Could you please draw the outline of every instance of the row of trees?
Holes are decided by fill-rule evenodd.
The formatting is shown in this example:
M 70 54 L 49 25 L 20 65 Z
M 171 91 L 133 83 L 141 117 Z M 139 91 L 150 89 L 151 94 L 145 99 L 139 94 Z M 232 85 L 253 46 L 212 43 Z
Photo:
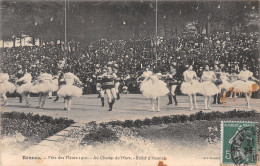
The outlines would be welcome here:
M 74 2 L 67 0 L 66 7 L 67 34 L 69 38 L 73 38 L 77 40 L 93 40 L 102 38 L 119 39 L 153 37 L 155 33 L 155 1 L 121 1 L 95 2 L 91 1 L 85 2 Z M 197 28 L 205 27 L 210 34 L 212 30 L 221 31 L 229 31 L 236 26 L 242 31 L 249 23 L 259 19 L 259 15 L 258 11 L 259 5 L 259 1 L 251 2 L 240 1 L 224 2 L 197 1 L 187 2 L 180 2 L 158 1 L 158 27 L 160 36 L 171 36 L 180 34 L 185 26 L 187 22 L 194 22 Z M 36 39 L 40 39 L 40 42 L 45 41 L 55 41 L 59 40 L 64 41 L 65 25 L 65 1 L 53 1 L 37 2 L 29 1 L 2 1 L 1 6 L 1 40 L 16 40 L 16 38 L 23 38 L 24 34 L 33 37 L 32 43 Z M 214 28 L 210 28 L 214 25 Z

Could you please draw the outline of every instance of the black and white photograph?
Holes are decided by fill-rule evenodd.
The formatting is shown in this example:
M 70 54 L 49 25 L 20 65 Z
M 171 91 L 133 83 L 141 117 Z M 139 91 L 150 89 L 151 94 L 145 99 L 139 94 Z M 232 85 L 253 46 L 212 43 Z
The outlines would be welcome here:
M 260 57 L 260 11 L 259 0 L 103 0 L 0 0 L 0 119 L 1 123 L 0 146 L 0 165 L 5 166 L 145 166 L 209 166 L 260 165 Z

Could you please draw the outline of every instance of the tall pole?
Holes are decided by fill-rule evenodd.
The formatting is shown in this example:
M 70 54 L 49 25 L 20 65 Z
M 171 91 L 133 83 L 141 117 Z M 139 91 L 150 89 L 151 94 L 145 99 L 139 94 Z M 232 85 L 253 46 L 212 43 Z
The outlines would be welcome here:
M 156 29 L 155 36 L 155 42 L 156 40 L 155 45 L 155 58 L 156 68 L 157 66 L 157 58 L 158 60 L 157 53 L 157 42 L 158 38 L 157 40 L 158 32 L 158 0 L 156 0 L 156 21 L 155 19 L 156 23 L 155 21 L 156 25 L 155 29 L 156 27 L 155 31 Z
M 65 0 L 65 17 L 64 15 L 65 19 L 64 17 L 65 21 L 65 27 L 64 38 L 65 36 L 64 42 L 65 52 L 65 56 L 67 56 L 67 15 L 66 2 L 68 0 Z
M 156 21 L 155 19 L 156 23 L 156 37 L 157 39 L 158 27 L 158 0 L 156 0 Z

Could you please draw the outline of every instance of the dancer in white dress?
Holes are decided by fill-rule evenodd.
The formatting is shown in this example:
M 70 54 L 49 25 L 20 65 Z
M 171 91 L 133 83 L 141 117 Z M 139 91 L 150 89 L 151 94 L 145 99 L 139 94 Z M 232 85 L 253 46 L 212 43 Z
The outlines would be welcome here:
M 29 107 L 31 105 L 29 100 L 29 96 L 30 92 L 32 92 L 33 83 L 32 85 L 31 80 L 32 82 L 32 77 L 30 73 L 25 73 L 24 76 L 17 80 L 16 83 L 22 84 L 17 88 L 17 91 L 16 92 L 22 95 L 22 96 L 25 100 L 26 102 L 26 106 Z
M 16 90 L 16 86 L 12 83 L 8 81 L 9 79 L 9 75 L 6 73 L 0 73 L 0 93 L 3 98 L 3 105 L 1 106 L 5 106 L 8 105 L 7 98 L 6 94 L 7 92 L 12 93 Z
M 140 87 L 140 89 L 141 93 L 143 89 L 145 84 L 147 83 L 147 80 L 148 82 L 150 77 L 153 73 L 152 70 L 151 72 L 149 68 L 145 68 L 145 70 L 140 77 L 137 78 L 137 82 L 141 82 Z
M 235 93 L 238 92 L 244 93 L 246 97 L 247 103 L 248 108 L 250 108 L 250 100 L 253 92 L 257 91 L 259 88 L 258 83 L 257 85 L 255 81 L 260 81 L 254 77 L 253 78 L 253 73 L 248 70 L 247 69 L 246 65 L 243 65 L 243 69 L 237 76 L 239 80 L 235 81 L 233 85 L 234 85 L 233 90 Z M 250 81 L 249 79 L 254 80 L 254 81 Z
M 65 101 L 65 103 L 64 110 L 71 111 L 72 99 L 73 96 L 78 97 L 80 97 L 82 94 L 82 88 L 75 86 L 75 84 L 82 84 L 78 77 L 74 75 L 75 74 L 69 72 L 64 74 L 64 79 L 66 83 L 64 86 L 63 84 L 59 90 L 58 89 L 57 95 L 64 97 Z
M 195 105 L 196 110 L 198 107 L 197 108 L 196 98 L 196 94 L 198 91 L 198 84 L 199 86 L 198 78 L 196 74 L 193 70 L 193 66 L 191 65 L 190 65 L 187 70 L 183 73 L 184 81 L 181 85 L 180 89 L 182 93 L 187 95 L 189 96 L 190 104 L 190 110 L 194 110 L 193 109 Z
M 58 89 L 58 84 L 52 81 L 52 75 L 47 73 L 41 73 L 40 75 L 35 82 L 35 84 L 32 88 L 32 92 L 34 93 L 38 93 L 39 95 L 39 99 L 38 106 L 35 108 L 43 108 L 45 104 L 47 97 L 50 92 L 57 91 Z
M 59 89 L 59 87 L 60 89 L 62 85 L 65 85 L 64 74 L 62 71 L 63 70 L 58 71 L 58 75 L 55 77 L 58 77 L 57 80 L 52 81 L 54 82 L 58 81 L 58 87 L 57 92 Z M 57 95 L 55 100 L 53 101 L 56 102 L 59 100 L 59 96 Z M 65 100 L 64 101 L 65 103 Z
M 232 88 L 235 86 L 237 79 L 237 74 L 233 72 L 229 75 L 230 84 Z M 233 88 L 230 93 L 230 97 L 228 98 L 232 99 L 233 98 L 233 94 L 235 99 L 237 98 L 237 94 L 235 92 L 234 94 Z
M 234 68 L 231 68 L 231 73 L 229 75 L 229 81 L 232 87 L 234 87 L 238 78 L 237 77 L 237 76 L 240 72 L 239 65 L 237 64 L 239 63 L 235 64 Z M 228 97 L 232 99 L 233 97 L 234 94 L 234 99 L 238 98 L 237 97 L 237 93 L 234 93 L 233 88 L 230 93 L 230 97 Z M 240 97 L 240 93 L 238 93 L 239 95 Z
M 227 72 L 226 73 L 224 69 L 222 69 L 220 74 L 220 78 L 222 83 L 219 85 L 219 89 L 221 93 L 221 97 L 220 99 L 222 103 L 226 103 L 226 92 L 230 91 L 232 90 L 232 86 L 231 85 L 229 82 L 229 74 Z
M 198 94 L 199 93 L 205 96 L 205 100 L 204 98 L 205 104 L 205 109 L 211 109 L 210 105 L 211 101 L 211 97 L 219 92 L 219 90 L 215 84 L 212 82 L 216 80 L 216 77 L 214 72 L 209 70 L 209 65 L 206 65 L 202 75 L 201 78 L 202 83 L 200 85 L 199 90 Z
M 159 70 L 155 69 L 153 74 L 149 74 L 151 73 L 148 71 L 144 72 L 143 75 L 144 76 L 146 76 L 144 81 L 141 84 L 141 91 L 143 95 L 151 100 L 152 107 L 152 111 L 156 110 L 155 109 L 154 102 L 156 99 L 157 105 L 157 111 L 160 111 L 160 97 L 168 94 L 169 93 L 169 89 L 167 88 L 167 84 L 159 79 L 159 78 L 161 74 L 157 71 Z

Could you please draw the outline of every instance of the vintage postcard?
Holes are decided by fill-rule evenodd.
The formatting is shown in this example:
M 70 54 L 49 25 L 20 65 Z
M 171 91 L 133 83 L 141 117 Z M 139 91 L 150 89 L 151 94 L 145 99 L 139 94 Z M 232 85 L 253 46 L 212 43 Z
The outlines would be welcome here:
M 260 18 L 259 1 L 255 0 L 184 0 L 14 0 L 0 0 L 0 119 L 1 123 L 0 148 L 0 166 L 125 166 L 210 166 L 259 165 L 260 145 L 259 133 L 260 115 L 260 63 L 259 42 Z

